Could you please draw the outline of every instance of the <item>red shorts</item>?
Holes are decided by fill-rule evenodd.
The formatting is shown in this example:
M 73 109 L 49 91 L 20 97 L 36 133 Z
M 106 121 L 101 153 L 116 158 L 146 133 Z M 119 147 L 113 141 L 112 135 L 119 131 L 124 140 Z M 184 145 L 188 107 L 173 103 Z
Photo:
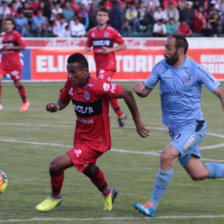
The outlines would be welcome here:
M 79 172 L 83 172 L 90 162 L 91 163 L 96 163 L 97 158 L 99 158 L 104 152 L 99 151 L 94 148 L 90 147 L 92 146 L 82 145 L 78 145 L 68 151 L 68 153 L 71 158 L 74 165 Z
M 22 70 L 21 68 L 11 69 L 0 67 L 0 75 L 6 76 L 8 74 L 10 75 L 12 80 L 17 81 L 19 81 L 21 78 L 21 70 Z
M 115 72 L 110 70 L 104 70 L 102 69 L 98 71 L 97 72 L 96 74 L 99 79 L 102 79 L 106 81 L 107 82 L 111 82 L 112 80 L 112 78 Z

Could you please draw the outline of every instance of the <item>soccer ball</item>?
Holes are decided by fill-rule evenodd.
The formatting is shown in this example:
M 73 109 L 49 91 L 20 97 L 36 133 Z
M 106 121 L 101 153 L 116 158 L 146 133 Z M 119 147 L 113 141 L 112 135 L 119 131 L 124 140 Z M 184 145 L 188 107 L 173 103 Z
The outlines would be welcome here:
M 8 180 L 6 175 L 1 169 L 0 171 L 0 193 L 4 192 L 7 187 L 8 183 Z

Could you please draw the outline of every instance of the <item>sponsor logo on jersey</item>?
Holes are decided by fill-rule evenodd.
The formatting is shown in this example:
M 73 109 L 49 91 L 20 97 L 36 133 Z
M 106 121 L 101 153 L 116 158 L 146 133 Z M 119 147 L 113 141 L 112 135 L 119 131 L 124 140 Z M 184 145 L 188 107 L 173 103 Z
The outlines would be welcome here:
M 109 32 L 105 32 L 104 35 L 104 37 L 109 37 Z
M 108 38 L 109 39 L 103 38 L 95 38 L 92 42 L 92 44 L 94 48 L 109 47 L 113 47 L 113 40 Z
M 110 84 L 108 83 L 104 83 L 103 86 L 104 91 L 108 91 L 110 88 Z
M 84 97 L 86 100 L 90 100 L 90 93 L 91 92 L 87 91 L 85 92 L 84 93 Z
M 88 102 L 88 103 L 80 101 L 77 101 L 73 99 L 72 100 L 74 108 L 75 111 L 77 115 L 84 117 L 89 117 L 97 115 L 100 115 L 102 112 L 102 100 L 100 100 L 93 102 Z
M 81 154 L 82 152 L 82 150 L 81 149 L 74 149 L 74 152 L 78 158 Z
M 69 95 L 73 96 L 73 88 L 70 88 L 69 93 Z
M 186 151 L 190 150 L 191 147 L 190 146 L 191 144 L 194 140 L 196 136 L 195 135 L 194 133 L 189 139 L 185 145 L 184 144 L 184 149 L 185 147 Z

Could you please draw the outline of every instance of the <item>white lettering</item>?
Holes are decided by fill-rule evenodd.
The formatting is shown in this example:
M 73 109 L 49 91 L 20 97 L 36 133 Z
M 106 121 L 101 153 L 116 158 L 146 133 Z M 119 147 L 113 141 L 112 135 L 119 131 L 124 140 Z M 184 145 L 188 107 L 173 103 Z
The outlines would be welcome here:
M 126 55 L 128 56 L 124 56 L 123 59 L 123 71 L 126 72 L 134 72 L 134 56 L 132 55 Z
M 47 56 L 45 55 L 38 55 L 36 59 L 36 63 L 37 61 L 36 66 L 37 66 L 36 71 L 39 72 L 47 72 Z
M 147 71 L 147 67 L 146 62 L 147 64 L 147 59 L 145 55 L 137 55 L 136 58 L 136 72 L 145 72 Z
M 57 72 L 58 71 L 57 67 L 54 67 L 54 58 L 51 54 L 49 57 L 48 55 L 48 71 L 51 72 Z

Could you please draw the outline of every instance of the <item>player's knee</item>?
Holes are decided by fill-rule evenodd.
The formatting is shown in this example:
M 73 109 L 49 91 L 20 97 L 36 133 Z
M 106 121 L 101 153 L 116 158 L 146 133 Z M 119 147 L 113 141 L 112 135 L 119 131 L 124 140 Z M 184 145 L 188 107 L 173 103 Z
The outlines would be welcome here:
M 165 151 L 163 151 L 160 158 L 161 162 L 161 163 L 166 164 L 170 163 L 172 159 L 170 154 Z
M 55 159 L 50 162 L 49 171 L 51 176 L 54 176 L 62 172 L 59 168 L 59 165 L 57 160 Z

